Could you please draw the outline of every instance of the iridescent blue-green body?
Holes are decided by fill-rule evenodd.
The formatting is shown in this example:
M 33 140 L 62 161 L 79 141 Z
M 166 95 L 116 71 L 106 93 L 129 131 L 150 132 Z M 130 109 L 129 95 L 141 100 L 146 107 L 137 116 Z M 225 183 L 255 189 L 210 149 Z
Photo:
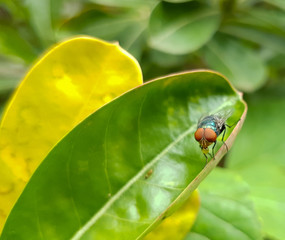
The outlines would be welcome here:
M 197 126 L 197 129 L 194 135 L 197 142 L 198 141 L 201 149 L 207 160 L 207 154 L 209 154 L 209 150 L 208 147 L 212 144 L 213 144 L 211 157 L 214 157 L 214 148 L 216 144 L 217 138 L 223 132 L 222 141 L 225 145 L 224 140 L 224 139 L 226 128 L 227 125 L 225 123 L 229 116 L 230 116 L 231 112 L 227 112 L 227 114 L 223 114 L 219 113 L 211 115 L 206 116 L 200 119 Z
M 220 118 L 217 116 L 213 115 L 209 115 L 201 119 L 201 120 L 198 124 L 197 128 L 201 128 L 206 129 L 204 128 L 209 128 L 215 131 L 218 137 L 225 128 L 225 121 Z

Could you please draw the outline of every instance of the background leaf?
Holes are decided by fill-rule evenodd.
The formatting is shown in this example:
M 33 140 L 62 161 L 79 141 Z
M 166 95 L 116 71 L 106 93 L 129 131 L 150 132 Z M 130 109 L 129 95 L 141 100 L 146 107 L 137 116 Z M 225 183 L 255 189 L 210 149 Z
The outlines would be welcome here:
M 197 71 L 168 77 L 156 80 L 130 91 L 101 108 L 75 127 L 49 154 L 34 174 L 12 211 L 3 230 L 1 239 L 36 239 L 43 237 L 50 239 L 78 239 L 91 237 L 101 239 L 135 239 L 140 238 L 180 207 L 204 178 L 216 165 L 227 150 L 220 141 L 217 148 L 223 145 L 217 153 L 215 159 L 205 166 L 205 159 L 193 136 L 198 120 L 203 113 L 212 113 L 227 108 L 233 108 L 235 111 L 228 123 L 236 122 L 243 113 L 243 118 L 234 129 L 229 129 L 229 133 L 235 131 L 227 138 L 227 145 L 230 147 L 243 121 L 245 113 L 245 106 L 240 97 L 222 76 L 209 71 Z
M 146 240 L 164 240 L 168 239 L 183 240 L 196 219 L 199 210 L 200 204 L 200 198 L 198 190 L 195 190 L 187 201 L 172 215 L 164 220 L 157 228 L 152 231 L 143 239 Z
M 221 31 L 236 37 L 242 39 L 255 43 L 259 45 L 273 50 L 279 53 L 285 53 L 285 48 L 284 44 L 285 38 L 285 25 L 284 27 L 285 12 L 280 10 L 272 9 L 251 9 L 250 11 L 240 12 L 236 18 L 231 18 L 226 21 L 221 28 Z
M 217 30 L 219 26 L 220 20 L 219 12 L 217 10 L 206 8 L 203 4 L 196 2 L 192 2 L 179 4 L 175 4 L 164 2 L 159 3 L 152 13 L 150 18 L 149 29 L 150 38 L 149 40 L 151 47 L 164 52 L 174 54 L 185 54 L 196 50 L 205 44 L 213 35 Z
M 208 43 L 205 49 L 205 58 L 209 66 L 213 69 L 218 71 L 222 73 L 226 76 L 233 82 L 235 86 L 244 91 L 253 91 L 261 87 L 265 83 L 266 79 L 266 70 L 265 65 L 261 58 L 250 48 L 236 40 L 227 37 L 222 35 L 216 35 L 212 41 Z
M 1 29 L 0 34 L 0 50 L 2 54 L 3 55 L 8 56 L 12 56 L 15 58 L 19 58 L 23 60 L 24 62 L 28 63 L 32 61 L 36 56 L 36 52 L 32 47 L 20 34 L 20 33 L 15 30 L 13 26 L 6 24 L 0 24 Z
M 117 45 L 111 44 L 96 39 L 83 37 L 69 40 L 60 44 L 52 49 L 30 70 L 11 100 L 5 112 L 1 122 L 0 155 L 0 164 L 4 169 L 9 168 L 7 173 L 0 175 L 2 188 L 7 189 L 0 196 L 0 208 L 2 213 L 1 224 L 3 224 L 5 219 L 33 172 L 51 149 L 60 139 L 82 120 L 91 113 L 124 92 L 142 83 L 142 77 L 140 68 L 135 59 Z
M 182 3 L 191 1 L 193 0 L 164 0 L 165 2 L 178 3 Z
M 257 212 L 261 218 L 264 230 L 269 237 L 280 240 L 285 238 L 285 231 L 283 227 L 283 217 L 285 213 L 285 189 L 284 185 L 285 179 L 284 168 L 285 170 L 284 159 L 285 151 L 283 143 L 278 136 L 285 134 L 285 129 L 283 124 L 284 120 L 284 112 L 280 110 L 285 108 L 285 101 L 283 91 L 285 90 L 278 86 L 278 89 L 272 88 L 272 90 L 264 90 L 248 98 L 250 111 L 244 128 L 236 142 L 236 146 L 232 151 L 227 162 L 227 166 L 231 169 L 239 173 L 243 178 L 251 187 L 252 197 L 254 203 L 256 207 Z
M 18 79 L 24 74 L 26 66 L 22 62 L 18 62 L 10 60 L 6 58 L 1 58 L 0 56 L 0 95 L 6 94 L 12 92 L 14 89 L 18 84 Z
M 58 32 L 57 37 L 61 39 L 67 37 L 77 34 L 84 34 L 93 36 L 104 39 L 110 41 L 114 41 L 118 42 L 123 48 L 131 53 L 138 59 L 140 59 L 142 49 L 145 45 L 145 32 L 147 25 L 149 15 L 151 10 L 146 7 L 144 11 L 132 10 L 133 11 L 125 10 L 118 10 L 112 9 L 108 11 L 104 9 L 98 7 L 89 9 L 83 12 L 79 15 L 65 22 L 61 27 Z
M 122 0 L 119 1 L 115 0 L 90 0 L 90 2 L 94 2 L 95 3 L 109 6 L 120 7 L 128 7 L 133 8 L 142 6 L 153 5 L 157 3 L 157 0 Z
M 40 1 L 34 0 L 26 0 L 24 3 L 29 16 L 30 22 L 34 29 L 37 33 L 44 47 L 48 47 L 51 44 L 55 42 L 54 34 L 53 29 L 53 25 L 52 21 L 54 16 L 62 6 L 61 5 L 62 1 L 60 0 L 54 0 L 56 1 L 50 0 L 44 0 Z
M 280 8 L 284 10 L 285 10 L 285 2 L 282 0 L 262 0 L 265 2 L 269 4 L 271 4 Z
M 185 240 L 192 240 L 205 239 L 218 240 L 222 239 L 233 240 L 255 240 L 262 239 L 261 225 L 259 221 L 258 216 L 255 211 L 253 203 L 251 199 L 250 190 L 249 186 L 243 181 L 241 177 L 228 170 L 224 169 L 216 168 L 201 184 L 199 187 L 199 191 L 201 195 L 201 207 L 196 222 Z

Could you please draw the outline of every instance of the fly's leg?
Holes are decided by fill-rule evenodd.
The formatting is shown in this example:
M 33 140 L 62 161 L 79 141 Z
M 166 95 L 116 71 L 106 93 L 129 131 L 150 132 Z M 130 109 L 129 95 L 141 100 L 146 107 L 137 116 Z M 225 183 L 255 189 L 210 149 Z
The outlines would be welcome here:
M 237 125 L 237 124 L 241 119 L 238 120 L 238 121 L 231 125 L 225 124 L 226 127 L 230 128 L 236 125 Z
M 228 151 L 228 147 L 224 140 L 225 135 L 226 131 L 226 127 L 227 127 L 230 128 L 236 125 L 241 119 L 240 118 L 237 122 L 232 125 L 229 125 L 225 124 L 225 126 L 226 126 L 223 131 L 222 141 L 223 143 L 226 147 L 227 153 Z
M 224 140 L 225 135 L 226 131 L 226 128 L 224 128 L 223 132 L 222 141 L 223 143 L 226 147 L 227 153 L 228 151 L 228 147 Z
M 216 145 L 217 141 L 215 141 L 213 146 L 212 149 L 212 156 L 210 156 L 214 159 L 212 160 L 215 160 L 214 149 Z
M 206 159 L 206 163 L 205 166 L 206 166 L 208 162 L 208 158 L 206 154 L 204 153 L 203 153 Z

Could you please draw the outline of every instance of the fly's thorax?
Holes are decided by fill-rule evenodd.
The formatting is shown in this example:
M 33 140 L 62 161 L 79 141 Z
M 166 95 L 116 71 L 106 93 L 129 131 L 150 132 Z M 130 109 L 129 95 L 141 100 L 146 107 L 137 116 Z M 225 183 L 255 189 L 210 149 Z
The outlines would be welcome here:
M 209 128 L 215 131 L 218 136 L 218 131 L 216 122 L 214 117 L 210 116 L 205 117 L 201 122 L 200 121 L 197 127 L 200 128 L 205 128 L 203 129 Z
M 210 115 L 203 118 L 198 122 L 198 128 L 210 128 L 216 132 L 214 133 L 216 133 L 218 137 L 225 128 L 225 122 L 227 118 L 225 118 L 219 115 L 217 115 L 213 114 L 215 115 Z
M 207 124 L 202 127 L 205 129 L 212 129 L 218 136 L 218 130 L 215 124 L 213 123 L 209 123 L 211 124 Z

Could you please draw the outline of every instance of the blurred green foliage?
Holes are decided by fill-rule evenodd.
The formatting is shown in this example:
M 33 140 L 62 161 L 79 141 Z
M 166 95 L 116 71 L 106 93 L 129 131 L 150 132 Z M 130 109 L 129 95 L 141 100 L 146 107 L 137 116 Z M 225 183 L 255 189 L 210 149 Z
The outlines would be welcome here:
M 236 240 L 261 239 L 261 225 L 250 198 L 250 189 L 247 183 L 243 181 L 241 177 L 228 170 L 220 168 L 216 168 L 199 186 L 199 190 L 202 202 L 200 212 L 196 221 L 191 231 L 187 236 L 185 240 L 200 240 L 205 239 L 218 240 L 225 239 Z
M 157 0 L 119 0 L 44 0 L 40 1 L 32 0 L 0 0 L 0 60 L 6 64 L 1 64 L 0 79 L 12 80 L 10 84 L 5 84 L 5 91 L 13 89 L 15 82 L 21 78 L 26 68 L 44 51 L 51 45 L 68 37 L 81 34 L 88 35 L 111 41 L 118 41 L 120 45 L 134 55 L 139 61 L 142 67 L 145 80 L 177 71 L 201 68 L 208 68 L 216 70 L 226 75 L 238 89 L 247 92 L 252 92 L 264 86 L 268 81 L 280 78 L 279 71 L 284 71 L 284 66 L 271 63 L 277 59 L 284 59 L 285 51 L 285 18 L 283 1 L 239 0 L 202 0 L 198 1 L 176 0 L 161 1 Z M 4 71 L 7 67 L 18 70 L 16 71 Z
M 120 45 L 135 56 L 141 64 L 145 80 L 174 72 L 202 68 L 209 68 L 225 74 L 239 90 L 243 91 L 249 106 L 248 118 L 231 154 L 226 158 L 226 166 L 242 176 L 252 190 L 252 199 L 260 217 L 265 237 L 272 239 L 285 239 L 285 232 L 281 220 L 285 213 L 285 186 L 284 139 L 285 129 L 284 125 L 285 93 L 285 0 L 279 0 L 170 0 L 165 1 L 153 0 L 40 0 L 0 0 L 0 99 L 3 104 L 33 61 L 52 44 L 74 35 L 88 35 L 111 41 L 118 41 Z

